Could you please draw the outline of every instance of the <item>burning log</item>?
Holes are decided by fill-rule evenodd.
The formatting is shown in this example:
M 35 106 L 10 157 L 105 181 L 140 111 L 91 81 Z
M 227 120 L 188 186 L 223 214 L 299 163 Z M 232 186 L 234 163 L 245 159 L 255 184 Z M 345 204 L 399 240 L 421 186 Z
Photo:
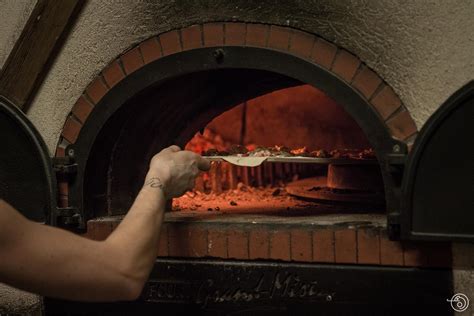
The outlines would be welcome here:
M 199 175 L 196 179 L 195 184 L 195 189 L 196 191 L 205 192 L 204 180 L 203 175 Z
M 213 193 L 218 194 L 222 193 L 221 171 L 220 163 L 214 163 L 216 162 L 212 163 L 211 168 L 209 171 L 211 185 L 211 189 Z
M 237 188 L 238 180 L 237 173 L 237 169 L 234 165 L 230 164 L 228 164 L 227 172 L 227 176 L 228 180 L 229 189 L 235 189 Z

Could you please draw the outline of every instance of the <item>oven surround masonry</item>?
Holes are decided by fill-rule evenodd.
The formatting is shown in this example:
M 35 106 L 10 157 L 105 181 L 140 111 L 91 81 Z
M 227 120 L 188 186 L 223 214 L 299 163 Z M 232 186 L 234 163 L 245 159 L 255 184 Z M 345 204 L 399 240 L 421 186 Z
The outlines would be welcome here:
M 227 23 L 211 23 L 191 26 L 183 29 L 170 31 L 151 38 L 132 48 L 109 64 L 86 89 L 73 108 L 65 123 L 56 152 L 56 157 L 75 156 L 74 147 L 85 123 L 91 126 L 101 125 L 108 113 L 117 110 L 111 108 L 110 101 L 103 98 L 119 90 L 113 88 L 123 81 L 133 82 L 138 77 L 133 75 L 140 69 L 154 73 L 148 65 L 170 56 L 193 53 L 198 49 L 217 47 L 215 52 L 219 52 L 219 47 L 229 47 L 229 51 L 235 47 L 248 47 L 247 51 L 254 52 L 249 49 L 264 48 L 269 54 L 273 51 L 285 53 L 285 58 L 296 57 L 317 65 L 329 73 L 334 82 L 348 85 L 347 89 L 357 94 L 356 99 L 365 100 L 369 104 L 369 108 L 359 105 L 358 119 L 360 124 L 365 120 L 363 127 L 375 134 L 368 137 L 371 141 L 380 145 L 376 150 L 389 146 L 385 151 L 392 151 L 392 146 L 395 154 L 403 154 L 412 144 L 417 132 L 416 126 L 410 115 L 400 100 L 388 85 L 354 55 L 314 35 L 289 28 L 259 24 Z M 60 206 L 65 207 L 69 206 L 68 200 L 69 192 L 68 183 L 63 181 L 59 183 Z M 82 142 L 77 151 L 87 152 L 83 144 L 89 147 L 94 136 L 87 130 L 83 133 Z M 138 82 L 131 85 L 135 91 L 140 91 L 137 87 L 145 83 Z M 339 102 L 348 106 L 345 110 L 352 111 L 348 104 L 350 101 Z M 90 120 L 89 113 L 95 113 L 94 122 Z M 190 55 L 185 61 L 176 61 L 183 63 L 194 56 Z M 390 146 L 390 136 L 394 140 Z M 116 103 L 125 101 L 114 101 L 114 108 Z M 390 193 L 386 199 L 392 199 Z M 130 88 L 121 86 L 122 90 Z M 241 54 L 247 50 L 240 50 Z M 141 77 L 148 76 L 142 73 Z M 254 54 L 261 52 L 256 50 Z M 168 78 L 165 74 L 164 79 Z
M 67 151 L 72 149 L 95 106 L 104 106 L 100 101 L 120 82 L 148 64 L 166 56 L 202 48 L 217 48 L 216 53 L 220 52 L 218 47 L 243 46 L 280 51 L 318 65 L 350 86 L 368 101 L 389 134 L 404 143 L 410 148 L 417 133 L 416 126 L 409 113 L 393 90 L 374 72 L 357 57 L 343 49 L 315 35 L 287 27 L 261 24 L 228 22 L 194 25 L 154 36 L 133 47 L 111 62 L 104 69 L 88 86 L 75 104 L 64 125 L 56 151 L 56 157 L 75 156 Z M 433 244 L 428 246 L 388 241 L 386 229 L 380 227 L 362 228 L 352 225 L 337 227 L 316 227 L 303 221 L 300 228 L 261 223 L 251 228 L 242 228 L 217 223 L 202 223 L 167 223 L 162 236 L 161 255 L 179 257 L 209 257 L 243 259 L 275 259 L 287 261 L 349 263 L 412 266 L 451 266 L 450 243 Z M 104 239 L 118 223 L 119 219 L 99 220 L 88 221 L 87 236 L 94 239 Z M 69 190 L 67 181 L 59 181 L 60 207 L 67 207 Z M 257 255 L 252 252 L 258 242 L 263 250 Z M 326 249 L 328 253 L 319 258 L 320 249 Z M 188 246 L 188 237 L 194 243 Z M 271 249 L 278 249 L 278 254 L 273 253 Z

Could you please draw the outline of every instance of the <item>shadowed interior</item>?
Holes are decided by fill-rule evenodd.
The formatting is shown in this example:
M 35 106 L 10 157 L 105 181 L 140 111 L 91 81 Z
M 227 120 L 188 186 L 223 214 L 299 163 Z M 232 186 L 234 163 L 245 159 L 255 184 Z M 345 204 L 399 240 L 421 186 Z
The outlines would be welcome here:
M 258 70 L 231 69 L 195 73 L 172 79 L 145 90 L 131 99 L 107 121 L 94 145 L 85 177 L 85 197 L 93 197 L 85 201 L 96 216 L 124 214 L 131 204 L 141 186 L 148 167 L 148 160 L 162 148 L 174 143 L 200 153 L 204 148 L 190 146 L 197 137 L 196 132 L 203 131 L 205 136 L 210 133 L 215 137 L 207 140 L 208 146 L 236 144 L 262 146 L 284 145 L 294 148 L 306 146 L 310 149 L 361 149 L 370 147 L 366 137 L 358 125 L 344 109 L 318 89 L 282 75 Z M 310 213 L 311 203 L 297 200 L 287 195 L 284 189 L 285 183 L 311 176 L 326 176 L 328 167 L 318 165 L 274 164 L 263 168 L 248 168 L 243 172 L 238 173 L 233 185 L 210 191 L 205 198 L 221 206 L 199 202 L 199 208 L 225 211 L 230 202 L 232 207 L 242 197 L 251 203 L 240 203 L 244 207 L 232 208 L 245 213 L 257 213 L 264 210 L 266 214 L 284 213 L 297 204 L 300 209 L 292 215 Z M 186 198 L 195 195 L 191 193 L 175 202 L 174 210 L 195 211 L 197 203 L 187 205 Z M 224 171 L 213 172 L 214 166 L 210 173 L 203 176 L 225 181 L 229 179 Z M 238 196 L 232 199 L 225 194 L 217 197 L 226 189 L 228 194 L 230 189 Z M 334 206 L 323 207 L 321 212 L 334 212 Z M 238 193 L 237 187 L 247 192 Z M 249 191 L 242 186 L 255 188 Z

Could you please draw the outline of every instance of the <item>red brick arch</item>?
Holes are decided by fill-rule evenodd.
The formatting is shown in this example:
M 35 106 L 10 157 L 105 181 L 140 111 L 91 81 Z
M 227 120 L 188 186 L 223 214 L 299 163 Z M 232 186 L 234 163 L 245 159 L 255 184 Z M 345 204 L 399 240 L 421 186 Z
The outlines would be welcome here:
M 416 125 L 406 108 L 390 86 L 385 83 L 380 77 L 357 57 L 349 52 L 315 35 L 288 27 L 260 24 L 225 22 L 227 23 L 210 23 L 192 26 L 159 34 L 133 47 L 114 60 L 92 81 L 78 100 L 69 114 L 63 128 L 55 156 L 63 156 L 65 147 L 69 144 L 75 143 L 81 128 L 87 119 L 94 106 L 99 103 L 102 97 L 120 81 L 138 69 L 164 56 L 202 47 L 225 46 L 237 45 L 264 48 L 283 51 L 309 61 L 325 68 L 360 92 L 369 102 L 379 115 L 394 138 L 405 141 L 412 140 L 417 132 Z
M 376 111 L 392 137 L 410 144 L 417 134 L 417 128 L 407 109 L 389 85 L 357 57 L 349 52 L 313 34 L 287 27 L 263 24 L 226 22 L 195 25 L 163 33 L 148 39 L 133 47 L 109 63 L 95 79 L 91 82 L 77 101 L 72 110 L 68 115 L 59 140 L 55 155 L 59 157 L 65 156 L 65 148 L 70 144 L 75 143 L 81 129 L 95 105 L 119 82 L 138 69 L 162 57 L 180 52 L 204 47 L 227 46 L 245 46 L 263 48 L 282 51 L 323 67 L 358 91 Z M 61 182 L 59 186 L 60 205 L 68 205 L 68 184 Z

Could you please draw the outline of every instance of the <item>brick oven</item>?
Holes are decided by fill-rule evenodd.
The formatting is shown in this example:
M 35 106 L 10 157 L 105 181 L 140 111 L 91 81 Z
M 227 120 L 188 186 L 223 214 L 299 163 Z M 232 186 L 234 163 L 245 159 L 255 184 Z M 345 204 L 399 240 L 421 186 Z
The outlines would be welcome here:
M 255 167 L 236 166 L 222 161 L 215 161 L 210 171 L 200 176 L 194 190 L 170 202 L 160 240 L 156 264 L 139 300 L 131 303 L 105 304 L 84 304 L 46 299 L 46 307 L 53 315 L 68 307 L 78 313 L 103 312 L 153 313 L 164 310 L 210 314 L 277 314 L 319 312 L 328 314 L 379 312 L 400 312 L 408 309 L 426 312 L 451 312 L 445 300 L 452 296 L 452 241 L 473 240 L 474 234 L 469 207 L 468 151 L 473 152 L 457 134 L 472 135 L 472 127 L 461 122 L 473 112 L 474 88 L 472 82 L 449 98 L 419 131 L 409 111 L 390 85 L 356 55 L 316 34 L 291 27 L 266 23 L 212 22 L 176 28 L 147 38 L 122 53 L 101 70 L 80 95 L 64 122 L 51 167 L 41 137 L 23 115 L 2 98 L 2 118 L 14 125 L 18 119 L 25 129 L 16 136 L 24 142 L 34 142 L 39 149 L 26 149 L 15 140 L 10 143 L 19 155 L 0 155 L 13 164 L 24 153 L 36 157 L 25 169 L 39 180 L 24 183 L 44 208 L 38 211 L 30 201 L 21 200 L 13 189 L 6 188 L 14 204 L 32 219 L 69 229 L 92 239 L 103 240 L 118 226 L 141 186 L 151 156 L 168 145 L 176 144 L 199 153 L 226 152 L 236 144 L 251 150 L 257 147 L 287 146 L 291 149 L 307 149 L 293 152 L 292 157 L 306 156 L 308 161 L 267 162 Z M 312 152 L 324 153 L 322 157 L 309 157 Z M 457 150 L 453 156 L 448 145 Z M 456 190 L 446 187 L 456 184 Z

